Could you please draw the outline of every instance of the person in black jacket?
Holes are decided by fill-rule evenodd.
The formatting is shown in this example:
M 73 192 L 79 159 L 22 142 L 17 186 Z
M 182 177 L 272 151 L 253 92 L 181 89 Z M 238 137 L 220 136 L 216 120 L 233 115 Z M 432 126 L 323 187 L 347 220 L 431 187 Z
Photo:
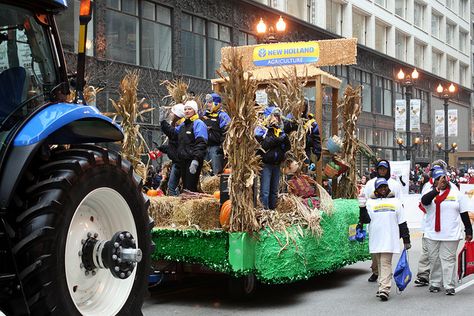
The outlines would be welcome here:
M 260 182 L 260 198 L 263 205 L 264 209 L 275 209 L 277 201 L 279 187 L 280 169 L 280 165 L 285 159 L 285 154 L 290 148 L 290 142 L 288 137 L 283 130 L 280 108 L 275 108 L 266 120 L 266 126 L 258 127 L 256 131 L 256 139 L 260 142 L 262 149 L 258 152 L 262 157 L 263 165 Z
M 175 128 L 183 123 L 185 119 L 184 116 L 184 104 L 177 104 L 172 107 L 171 111 L 173 115 L 172 119 L 172 123 L 170 124 L 165 120 L 161 121 L 161 129 L 164 134 L 168 137 L 168 144 L 160 146 L 158 149 L 164 153 L 168 154 L 168 157 L 172 162 L 170 173 L 168 180 L 168 188 L 167 195 L 175 196 L 179 196 L 179 191 L 178 187 L 180 178 L 180 167 L 177 150 L 178 150 L 178 136 L 176 132 L 175 133 Z
M 195 192 L 196 193 L 203 161 L 207 151 L 207 144 L 208 138 L 207 127 L 203 121 L 199 119 L 198 112 L 198 106 L 194 99 L 186 102 L 184 106 L 185 120 L 182 124 L 176 127 L 175 132 L 177 135 L 178 143 L 177 154 L 180 164 L 180 169 L 183 185 L 183 189 Z

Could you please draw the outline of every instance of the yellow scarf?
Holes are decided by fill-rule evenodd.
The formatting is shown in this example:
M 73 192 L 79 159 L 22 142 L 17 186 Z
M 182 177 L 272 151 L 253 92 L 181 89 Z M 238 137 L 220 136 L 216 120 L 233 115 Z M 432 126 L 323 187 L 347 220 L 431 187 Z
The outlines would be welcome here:
M 180 125 L 185 121 L 185 117 L 181 118 L 180 119 L 176 121 L 175 126 L 179 126 Z
M 283 131 L 281 129 L 273 127 L 274 133 L 275 136 L 278 137 L 281 135 L 279 134 Z
M 317 121 L 313 118 L 309 120 L 305 123 L 305 128 L 307 129 L 311 129 L 313 123 Z
M 194 115 L 188 119 L 192 122 L 193 122 L 198 119 L 199 119 L 199 115 L 197 114 Z

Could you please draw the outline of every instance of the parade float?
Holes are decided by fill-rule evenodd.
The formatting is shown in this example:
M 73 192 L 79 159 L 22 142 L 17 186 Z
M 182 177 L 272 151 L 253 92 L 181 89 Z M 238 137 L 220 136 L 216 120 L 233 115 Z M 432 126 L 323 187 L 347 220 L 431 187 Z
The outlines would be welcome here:
M 225 109 L 232 119 L 223 146 L 228 161 L 226 173 L 217 178 L 201 177 L 201 193 L 184 192 L 178 197 L 151 197 L 150 214 L 154 219 L 156 226 L 152 233 L 156 247 L 153 255 L 155 274 L 150 280 L 159 281 L 168 273 L 174 277 L 183 273 L 219 272 L 230 275 L 230 289 L 234 294 L 247 295 L 253 292 L 257 281 L 271 284 L 288 283 L 331 272 L 346 265 L 369 258 L 367 242 L 350 241 L 349 236 L 350 226 L 358 222 L 359 209 L 356 197 L 356 181 L 355 154 L 358 149 L 355 126 L 360 110 L 360 89 L 346 88 L 342 100 L 337 100 L 341 80 L 321 70 L 320 65 L 356 64 L 356 39 L 338 40 L 272 44 L 223 48 L 220 78 L 212 80 L 213 90 L 223 95 Z M 287 158 L 293 163 L 284 165 L 285 175 L 291 174 L 290 181 L 281 181 L 287 193 L 281 193 L 276 211 L 263 210 L 258 199 L 258 182 L 261 165 L 257 151 L 260 147 L 253 134 L 258 123 L 260 107 L 255 100 L 256 91 L 264 89 L 270 98 L 280 107 L 285 115 L 291 114 L 299 128 L 289 136 L 292 146 Z M 325 153 L 325 165 L 322 159 L 317 162 L 314 174 L 308 176 L 304 150 L 306 127 L 300 116 L 304 103 L 304 88 L 313 88 L 315 92 L 314 114 L 316 122 L 322 127 L 323 89 L 332 89 L 331 137 Z M 188 97 L 182 90 L 183 85 L 168 82 L 168 90 L 177 104 Z M 333 179 L 335 201 L 320 185 L 324 173 Z M 294 188 L 303 183 L 312 188 L 311 194 L 303 194 Z M 291 179 L 301 181 L 292 186 Z

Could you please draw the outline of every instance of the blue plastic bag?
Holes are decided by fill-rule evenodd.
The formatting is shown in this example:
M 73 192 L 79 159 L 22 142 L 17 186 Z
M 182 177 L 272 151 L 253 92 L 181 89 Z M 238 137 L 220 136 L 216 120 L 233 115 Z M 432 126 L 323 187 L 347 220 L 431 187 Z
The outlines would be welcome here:
M 412 278 L 412 273 L 409 267 L 408 259 L 407 255 L 407 251 L 408 250 L 404 249 L 401 255 L 394 272 L 394 279 L 397 286 L 400 291 L 403 291 L 407 286 L 410 282 Z

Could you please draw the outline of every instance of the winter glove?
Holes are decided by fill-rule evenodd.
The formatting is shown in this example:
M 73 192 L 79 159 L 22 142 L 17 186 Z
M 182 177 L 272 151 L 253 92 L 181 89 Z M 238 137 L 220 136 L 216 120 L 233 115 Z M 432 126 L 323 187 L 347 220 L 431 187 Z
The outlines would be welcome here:
M 192 161 L 189 167 L 189 171 L 191 174 L 195 174 L 199 165 L 199 164 L 197 160 L 192 160 Z
M 356 230 L 362 230 L 363 228 L 363 223 L 359 222 L 356 227 Z
M 407 250 L 411 248 L 411 243 L 404 243 L 404 249 Z

